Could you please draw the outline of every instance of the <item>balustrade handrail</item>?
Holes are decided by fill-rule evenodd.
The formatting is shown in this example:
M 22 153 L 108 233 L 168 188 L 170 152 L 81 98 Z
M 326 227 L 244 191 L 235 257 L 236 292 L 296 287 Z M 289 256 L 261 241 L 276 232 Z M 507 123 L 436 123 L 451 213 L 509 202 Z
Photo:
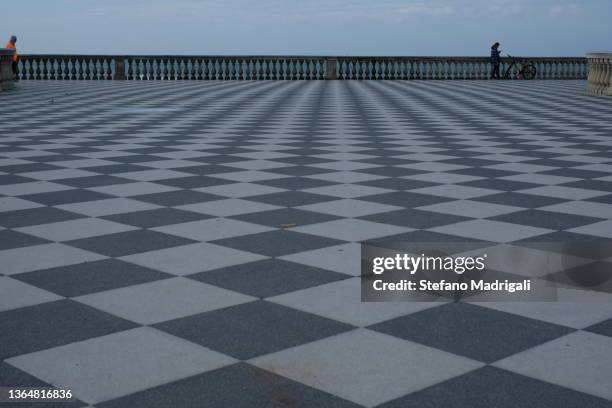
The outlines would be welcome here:
M 344 60 L 402 60 L 435 61 L 443 60 L 450 61 L 489 61 L 489 56 L 405 56 L 401 55 L 393 56 L 350 55 L 341 55 L 337 56 L 323 55 L 319 56 L 309 55 L 210 55 L 184 55 L 162 54 L 158 55 L 140 54 L 129 55 L 113 54 L 21 54 L 19 58 L 24 59 L 40 58 L 85 59 L 101 58 L 110 59 L 174 59 L 186 60 L 193 59 L 261 59 L 284 60 L 325 60 L 329 59 Z M 502 61 L 520 60 L 525 61 L 569 62 L 573 61 L 580 62 L 586 62 L 586 57 L 580 57 L 565 56 L 555 57 L 524 56 L 514 56 L 510 57 L 501 57 Z
M 119 55 L 75 54 L 25 54 L 20 57 L 19 78 L 24 80 L 41 79 L 68 80 L 180 80 L 286 80 L 359 79 L 488 79 L 490 71 L 489 57 L 477 56 L 341 56 L 291 55 L 287 56 L 271 55 Z M 521 57 L 501 58 L 502 69 L 511 68 L 511 79 L 519 78 L 517 67 L 511 67 L 511 61 L 516 60 L 527 62 L 536 65 L 539 79 L 570 79 L 587 78 L 587 59 L 583 57 Z

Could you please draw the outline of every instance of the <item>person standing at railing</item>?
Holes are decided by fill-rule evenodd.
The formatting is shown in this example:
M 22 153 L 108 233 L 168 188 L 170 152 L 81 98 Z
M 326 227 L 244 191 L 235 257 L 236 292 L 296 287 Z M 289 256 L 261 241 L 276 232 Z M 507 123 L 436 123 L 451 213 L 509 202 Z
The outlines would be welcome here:
M 501 52 L 499 49 L 500 44 L 501 43 L 497 42 L 492 45 L 491 50 L 490 63 L 491 61 L 491 79 L 500 79 L 500 58 Z
M 14 51 L 13 59 L 12 64 L 12 70 L 15 77 L 16 78 L 17 78 L 18 72 L 18 64 L 19 58 L 16 47 L 17 37 L 13 35 L 10 39 L 6 45 L 7 50 L 8 49 L 13 49 Z

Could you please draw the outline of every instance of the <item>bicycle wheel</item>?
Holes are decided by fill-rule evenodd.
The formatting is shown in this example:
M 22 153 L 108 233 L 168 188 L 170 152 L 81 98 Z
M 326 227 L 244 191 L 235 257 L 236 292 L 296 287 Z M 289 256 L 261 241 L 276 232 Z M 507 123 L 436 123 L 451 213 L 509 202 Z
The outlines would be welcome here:
M 535 78 L 536 76 L 536 68 L 533 64 L 528 64 L 524 66 L 520 72 L 521 77 L 526 80 L 531 80 Z

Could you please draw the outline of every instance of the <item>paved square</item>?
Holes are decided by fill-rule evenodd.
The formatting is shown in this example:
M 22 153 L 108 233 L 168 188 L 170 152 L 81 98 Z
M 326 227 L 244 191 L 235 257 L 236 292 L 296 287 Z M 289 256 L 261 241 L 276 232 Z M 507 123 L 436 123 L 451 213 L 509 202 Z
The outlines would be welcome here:
M 568 265 L 577 275 L 610 268 L 612 253 L 592 246 L 595 264 L 578 256 L 553 257 L 537 241 L 603 242 L 612 238 L 612 100 L 585 96 L 585 81 L 524 81 L 175 81 L 22 81 L 16 91 L 1 94 L 2 129 L 0 137 L 0 386 L 70 386 L 78 399 L 69 407 L 226 407 L 385 408 L 466 406 L 479 407 L 612 407 L 611 379 L 612 317 L 610 290 L 594 294 L 592 303 L 576 303 L 571 290 L 559 290 L 557 303 L 360 303 L 360 241 L 447 241 L 490 250 L 498 270 L 532 277 L 553 276 Z

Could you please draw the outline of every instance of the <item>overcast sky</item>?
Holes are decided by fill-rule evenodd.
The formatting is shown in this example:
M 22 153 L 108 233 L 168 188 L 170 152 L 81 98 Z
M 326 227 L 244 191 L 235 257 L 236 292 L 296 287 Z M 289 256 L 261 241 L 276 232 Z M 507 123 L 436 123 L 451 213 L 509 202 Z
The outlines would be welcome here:
M 185 54 L 394 55 L 487 55 L 491 42 L 500 41 L 504 52 L 517 55 L 566 56 L 584 55 L 587 51 L 612 51 L 612 0 L 294 0 L 0 0 L 2 19 L 0 34 L 7 38 L 13 33 L 19 37 L 18 48 L 23 53 Z

